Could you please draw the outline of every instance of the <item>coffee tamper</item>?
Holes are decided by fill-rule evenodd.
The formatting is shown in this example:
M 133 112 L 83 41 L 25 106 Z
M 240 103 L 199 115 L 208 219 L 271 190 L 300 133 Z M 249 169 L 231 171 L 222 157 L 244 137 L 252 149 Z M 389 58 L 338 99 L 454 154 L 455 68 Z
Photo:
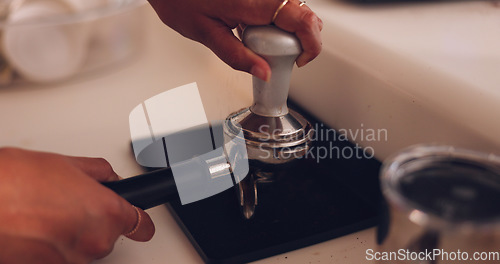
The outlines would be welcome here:
M 274 172 L 290 162 L 305 155 L 311 144 L 314 131 L 310 123 L 301 115 L 287 107 L 287 100 L 292 69 L 297 56 L 302 52 L 300 42 L 294 34 L 282 30 L 272 25 L 266 26 L 248 26 L 243 33 L 242 40 L 246 47 L 262 57 L 268 62 L 271 68 L 271 79 L 267 82 L 253 76 L 253 96 L 254 100 L 252 105 L 229 115 L 225 121 L 224 132 L 227 136 L 234 137 L 238 132 L 243 131 L 249 160 L 252 169 L 249 175 L 238 184 L 239 192 L 239 200 L 244 217 L 248 219 L 253 216 L 258 202 L 258 195 L 257 184 L 274 181 Z

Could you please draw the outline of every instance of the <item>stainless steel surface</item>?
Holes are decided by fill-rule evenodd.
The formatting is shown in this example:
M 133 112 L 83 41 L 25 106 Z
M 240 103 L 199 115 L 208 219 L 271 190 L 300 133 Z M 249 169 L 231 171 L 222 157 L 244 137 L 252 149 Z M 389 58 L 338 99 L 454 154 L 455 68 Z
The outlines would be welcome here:
M 268 164 L 283 164 L 305 154 L 314 132 L 310 123 L 297 113 L 288 109 L 286 104 L 290 82 L 290 77 L 294 62 L 301 51 L 300 43 L 294 35 L 279 29 L 274 26 L 260 26 L 258 27 L 247 27 L 242 36 L 244 44 L 267 60 L 272 70 L 272 76 L 270 81 L 266 82 L 254 77 L 253 81 L 254 101 L 251 107 L 236 112 L 229 115 L 225 131 L 231 135 L 235 135 L 235 131 L 243 130 L 248 149 L 249 159 L 259 161 Z
M 283 116 L 289 112 L 286 104 L 290 83 L 290 79 L 293 66 L 295 60 L 302 50 L 299 40 L 292 34 L 279 29 L 274 26 L 262 26 L 258 27 L 250 27 L 246 28 L 241 39 L 247 47 L 264 58 L 269 64 L 271 68 L 271 79 L 267 82 L 253 76 L 253 92 L 254 100 L 253 104 L 250 108 L 252 112 L 260 116 L 275 117 Z
M 276 117 L 267 117 L 258 115 L 252 112 L 248 107 L 235 113 L 231 114 L 225 127 L 226 133 L 232 135 L 241 129 L 244 135 L 247 147 L 248 158 L 252 161 L 257 161 L 266 164 L 282 164 L 291 161 L 304 155 L 309 148 L 314 131 L 311 125 L 304 117 L 292 110 L 284 116 Z
M 239 182 L 238 188 L 239 192 L 238 191 L 240 205 L 242 214 L 245 219 L 249 219 L 253 217 L 257 206 L 259 202 L 258 193 L 258 185 L 263 184 L 272 183 L 275 177 L 274 173 L 270 172 L 258 171 L 249 174 L 246 178 Z
M 253 76 L 253 91 L 254 101 L 251 107 L 229 114 L 224 131 L 229 135 L 235 135 L 236 131 L 242 130 L 246 141 L 248 157 L 251 163 L 258 163 L 254 167 L 254 173 L 239 183 L 240 193 L 239 197 L 244 217 L 248 219 L 253 216 L 257 204 L 258 182 L 270 182 L 269 177 L 262 178 L 262 170 L 269 171 L 269 165 L 274 165 L 287 163 L 305 155 L 310 146 L 314 131 L 311 125 L 304 117 L 287 107 L 287 100 L 292 70 L 295 60 L 302 50 L 299 40 L 294 34 L 281 30 L 274 26 L 250 26 L 245 29 L 242 37 L 243 43 L 253 51 L 264 58 L 269 63 L 272 72 L 271 79 L 267 82 Z
M 397 252 L 401 249 L 416 253 L 427 252 L 442 253 L 434 257 L 423 259 L 421 263 L 453 263 L 458 260 L 445 257 L 445 253 L 450 254 L 461 252 L 460 257 L 467 256 L 466 260 L 474 260 L 474 252 L 497 252 L 500 244 L 500 182 L 500 163 L 497 156 L 444 146 L 434 145 L 421 145 L 409 149 L 386 161 L 382 169 L 382 190 L 387 201 L 390 215 L 386 221 L 387 233 L 381 237 L 380 252 Z M 491 257 L 480 261 L 482 263 L 498 263 Z M 415 260 L 398 259 L 399 263 L 415 263 Z

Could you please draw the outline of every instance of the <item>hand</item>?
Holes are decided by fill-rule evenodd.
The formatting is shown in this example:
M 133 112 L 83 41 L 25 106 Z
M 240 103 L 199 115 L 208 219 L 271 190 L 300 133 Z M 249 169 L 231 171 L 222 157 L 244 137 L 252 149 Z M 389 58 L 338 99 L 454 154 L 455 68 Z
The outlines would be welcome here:
M 208 1 L 202 0 L 148 0 L 164 23 L 186 37 L 199 42 L 211 49 L 219 58 L 235 69 L 244 71 L 264 80 L 269 80 L 271 73 L 270 67 L 265 60 L 245 47 L 231 30 L 240 25 L 265 25 L 270 24 L 275 12 L 281 4 L 283 0 L 212 0 Z M 324 23 L 306 5 L 300 6 L 299 0 L 291 0 L 281 9 L 274 22 L 276 26 L 286 31 L 295 33 L 302 45 L 303 51 L 296 60 L 297 67 L 303 66 L 315 58 L 321 52 L 321 39 L 320 32 Z
M 86 263 L 109 254 L 118 237 L 133 230 L 138 222 L 138 211 L 141 215 L 141 221 L 136 232 L 128 238 L 139 241 L 148 241 L 154 235 L 154 226 L 149 216 L 142 210 L 137 211 L 126 201 L 102 185 L 97 181 L 109 181 L 119 179 L 110 166 L 104 159 L 74 157 L 10 148 L 1 148 L 0 156 L 0 263 Z

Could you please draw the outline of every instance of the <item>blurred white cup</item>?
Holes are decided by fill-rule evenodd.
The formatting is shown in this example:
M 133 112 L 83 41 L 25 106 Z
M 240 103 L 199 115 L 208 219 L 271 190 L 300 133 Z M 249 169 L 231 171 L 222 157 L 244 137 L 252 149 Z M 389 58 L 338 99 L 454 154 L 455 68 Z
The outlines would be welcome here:
M 14 69 L 23 77 L 28 80 L 38 82 L 51 82 L 66 79 L 76 74 L 85 62 L 90 34 L 89 25 L 85 23 L 71 23 L 54 20 L 56 18 L 94 8 L 100 0 L 29 0 L 24 2 L 19 7 L 15 9 L 8 15 L 6 24 L 3 31 L 2 44 L 3 54 Z

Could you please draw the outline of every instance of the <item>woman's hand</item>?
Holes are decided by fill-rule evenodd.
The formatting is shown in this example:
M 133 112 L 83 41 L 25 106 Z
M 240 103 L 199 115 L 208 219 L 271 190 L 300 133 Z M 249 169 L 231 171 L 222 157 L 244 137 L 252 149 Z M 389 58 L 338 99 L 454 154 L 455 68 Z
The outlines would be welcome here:
M 104 159 L 71 157 L 47 153 L 29 151 L 12 148 L 1 148 L 0 154 L 0 263 L 86 263 L 109 254 L 115 242 L 120 235 L 128 233 L 137 227 L 137 231 L 128 237 L 134 240 L 143 241 L 150 240 L 154 233 L 154 226 L 149 216 L 143 210 L 137 210 L 122 198 L 98 182 L 119 179 L 110 166 Z M 139 213 L 141 220 L 139 224 Z
M 284 0 L 212 0 L 208 1 L 202 0 L 148 0 L 164 23 L 186 37 L 199 42 L 211 49 L 219 58 L 235 69 L 244 71 L 264 80 L 269 80 L 271 73 L 270 67 L 265 60 L 245 47 L 231 30 L 240 25 L 264 25 L 271 24 L 273 16 Z M 322 28 L 322 21 L 305 5 L 299 6 L 301 2 L 297 0 L 290 0 L 279 12 L 275 19 L 274 24 L 278 27 L 289 32 L 295 33 L 302 45 L 303 51 L 296 60 L 296 64 L 300 67 L 314 59 L 321 52 L 321 39 L 320 32 Z

